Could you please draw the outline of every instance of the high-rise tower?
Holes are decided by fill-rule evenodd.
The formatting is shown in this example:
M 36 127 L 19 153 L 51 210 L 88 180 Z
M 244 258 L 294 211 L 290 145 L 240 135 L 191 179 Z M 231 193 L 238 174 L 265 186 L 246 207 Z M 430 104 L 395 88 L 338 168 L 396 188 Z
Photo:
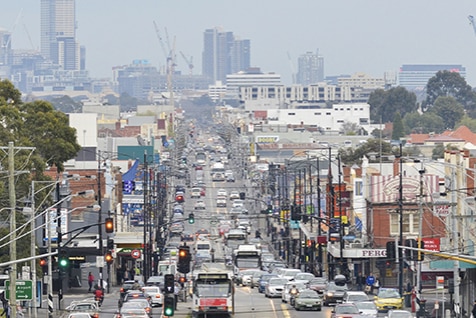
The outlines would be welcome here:
M 44 57 L 61 66 L 66 70 L 75 70 L 80 69 L 80 49 L 76 39 L 76 31 L 75 0 L 41 0 L 41 25 L 40 30 L 41 52 Z
M 297 84 L 306 85 L 312 84 L 323 81 L 324 77 L 324 58 L 318 54 L 318 49 L 316 53 L 308 52 L 298 57 L 298 63 Z
M 218 28 L 204 30 L 204 46 L 202 58 L 202 74 L 210 79 L 214 83 L 217 81 L 221 81 L 225 83 L 227 75 L 246 70 L 250 67 L 250 40 L 242 40 L 235 37 L 232 32 L 225 32 Z

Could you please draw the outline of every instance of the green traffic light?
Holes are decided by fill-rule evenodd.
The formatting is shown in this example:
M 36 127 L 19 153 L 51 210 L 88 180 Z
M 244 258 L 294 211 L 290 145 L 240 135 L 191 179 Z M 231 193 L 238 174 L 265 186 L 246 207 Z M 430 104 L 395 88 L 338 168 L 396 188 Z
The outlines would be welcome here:
M 165 308 L 164 313 L 166 316 L 173 316 L 174 310 L 173 312 L 173 308 Z
M 63 258 L 59 260 L 59 266 L 62 267 L 66 267 L 68 264 L 68 260 L 65 258 Z
M 193 224 L 195 223 L 194 214 L 190 214 L 188 220 L 189 224 Z

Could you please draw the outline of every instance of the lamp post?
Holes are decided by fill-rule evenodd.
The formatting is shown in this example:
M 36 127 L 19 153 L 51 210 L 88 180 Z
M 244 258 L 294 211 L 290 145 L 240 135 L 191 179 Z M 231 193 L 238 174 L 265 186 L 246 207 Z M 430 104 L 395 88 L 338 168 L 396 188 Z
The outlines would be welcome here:
M 396 245 L 403 245 L 403 170 L 403 162 L 402 143 L 400 143 L 399 150 L 399 197 L 398 201 L 399 213 L 399 244 Z M 398 281 L 399 291 L 400 295 L 403 295 L 403 269 L 404 269 L 402 248 L 398 247 L 397 252 L 396 258 L 398 259 L 399 263 L 399 274 Z

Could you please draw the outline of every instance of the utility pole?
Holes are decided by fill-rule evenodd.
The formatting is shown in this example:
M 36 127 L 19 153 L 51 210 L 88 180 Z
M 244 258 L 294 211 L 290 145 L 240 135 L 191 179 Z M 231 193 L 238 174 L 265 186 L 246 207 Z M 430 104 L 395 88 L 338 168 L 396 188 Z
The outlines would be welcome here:
M 457 220 L 457 205 L 456 207 L 457 200 L 456 195 L 457 197 L 457 185 L 459 189 L 460 184 L 456 185 L 455 183 L 460 181 L 459 176 L 457 176 L 456 167 L 452 167 L 452 180 L 451 184 L 452 186 L 451 190 L 452 196 L 452 200 L 451 204 L 452 208 L 452 225 L 453 239 L 452 237 L 453 248 L 452 252 L 459 255 L 459 236 Z M 454 259 L 453 264 L 453 270 L 454 292 L 454 309 L 455 317 L 461 317 L 460 304 L 460 288 L 459 265 L 459 261 Z
M 14 174 L 15 176 L 14 163 L 14 146 L 13 142 L 9 142 L 8 147 L 8 159 L 9 181 L 9 197 L 11 213 L 10 228 L 11 241 L 10 242 L 10 254 L 11 260 L 17 260 L 16 228 L 16 204 L 15 183 Z M 17 268 L 17 264 L 12 264 L 10 272 L 10 284 L 9 288 L 10 296 L 11 313 L 10 317 L 16 317 L 17 313 L 16 302 L 16 288 Z
M 9 231 L 10 229 L 10 242 L 9 249 L 11 261 L 17 261 L 16 226 L 16 205 L 15 182 L 15 170 L 14 161 L 15 151 L 26 150 L 33 151 L 36 147 L 14 147 L 14 142 L 9 142 L 7 147 L 0 147 L 0 149 L 7 153 L 8 157 L 8 177 L 9 199 L 11 214 Z M 10 317 L 16 317 L 17 310 L 16 309 L 16 287 L 17 269 L 17 265 L 15 262 L 10 268 L 9 275 L 10 273 L 10 286 L 9 286 L 11 310 Z M 37 242 L 31 242 L 31 244 L 35 244 Z
M 103 259 L 104 260 L 103 236 L 102 233 L 102 213 L 101 180 L 101 153 L 102 152 L 98 151 L 98 164 L 97 177 L 98 195 L 97 202 L 99 206 L 98 217 L 98 236 L 99 238 L 98 247 L 100 255 Z M 104 287 L 103 284 L 103 266 L 99 266 L 99 286 L 102 291 Z M 100 265 L 103 265 L 102 261 Z
M 400 141 L 399 166 L 399 198 L 398 202 L 399 210 L 399 242 L 396 244 L 397 248 L 397 252 L 396 257 L 399 262 L 399 277 L 398 275 L 399 291 L 400 295 L 403 295 L 403 274 L 404 266 L 403 257 L 403 253 L 402 249 L 398 246 L 403 244 L 403 170 L 403 157 L 402 144 Z

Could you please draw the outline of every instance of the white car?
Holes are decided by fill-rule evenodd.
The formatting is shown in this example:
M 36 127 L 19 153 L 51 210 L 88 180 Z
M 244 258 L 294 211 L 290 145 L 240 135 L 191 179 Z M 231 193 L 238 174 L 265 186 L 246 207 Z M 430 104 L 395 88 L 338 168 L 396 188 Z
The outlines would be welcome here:
M 216 199 L 216 206 L 219 207 L 226 207 L 227 205 L 227 199 L 225 197 L 221 196 Z
M 205 202 L 203 200 L 199 200 L 195 203 L 194 208 L 196 210 L 205 210 L 206 208 Z
M 229 197 L 230 200 L 235 200 L 240 198 L 239 192 L 237 191 L 231 191 Z
M 150 296 L 151 297 L 150 300 L 152 306 L 157 306 L 159 307 L 163 305 L 163 295 L 160 289 L 160 287 L 156 286 L 146 286 L 142 288 L 143 292 Z
M 244 208 L 244 200 L 239 199 L 235 199 L 233 202 L 232 206 L 233 208 L 237 207 Z
M 289 282 L 284 285 L 284 286 L 282 294 L 282 302 L 287 303 L 290 301 L 291 297 L 290 290 L 295 286 L 299 292 L 307 288 L 306 284 L 302 282 Z
M 227 191 L 224 189 L 218 189 L 217 192 L 217 196 L 222 196 L 227 197 L 228 195 Z

